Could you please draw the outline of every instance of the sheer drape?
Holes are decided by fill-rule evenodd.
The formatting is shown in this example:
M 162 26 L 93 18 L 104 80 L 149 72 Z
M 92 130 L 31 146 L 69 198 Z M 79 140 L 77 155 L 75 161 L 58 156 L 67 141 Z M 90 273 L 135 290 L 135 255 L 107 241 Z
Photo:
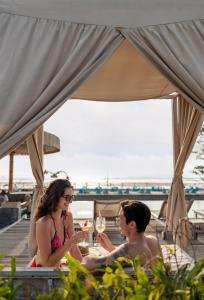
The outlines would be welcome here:
M 27 137 L 50 117 L 89 76 L 112 55 L 115 49 L 119 46 L 123 39 L 117 31 L 111 27 L 70 23 L 60 21 L 32 18 L 4 13 L 0 13 L 0 92 L 0 157 L 4 156 L 13 148 Z
M 122 30 L 123 35 L 148 58 L 169 81 L 175 85 L 179 92 L 187 101 L 193 105 L 202 113 L 204 113 L 204 78 L 203 74 L 204 66 L 204 20 L 198 20 L 194 21 L 177 22 L 173 24 L 169 24 L 141 27 L 134 29 L 126 29 Z
M 37 246 L 35 236 L 35 224 L 34 217 L 36 209 L 36 208 L 43 193 L 44 188 L 43 187 L 44 180 L 43 165 L 43 147 L 44 141 L 43 143 L 44 138 L 43 127 L 42 125 L 38 130 L 27 139 L 27 145 L 30 158 L 31 165 L 32 171 L 36 181 L 36 184 L 34 192 L 32 201 L 31 218 L 30 226 L 29 243 L 29 253 L 31 257 L 35 255 L 37 248 Z
M 203 115 L 199 112 L 181 96 L 179 96 L 172 101 L 173 119 L 173 136 L 174 158 L 174 174 L 168 199 L 167 214 L 167 226 L 168 230 L 172 231 L 175 239 L 183 248 L 188 244 L 189 238 L 189 228 L 187 218 L 187 210 L 185 200 L 184 187 L 182 179 L 182 175 L 185 164 L 192 150 L 199 132 L 201 128 L 203 121 Z
M 184 189 L 182 179 L 182 174 L 185 163 L 192 149 L 202 124 L 203 117 L 200 113 L 204 113 L 204 79 L 203 75 L 204 65 L 204 20 L 196 20 L 176 23 L 143 27 L 132 29 L 126 29 L 122 30 L 123 35 L 148 58 L 169 81 L 174 84 L 180 93 L 188 102 L 188 104 L 181 96 L 174 105 L 174 176 L 169 197 L 168 206 L 168 229 L 173 230 L 175 236 L 175 230 L 178 226 L 179 219 L 185 219 L 187 215 L 185 204 Z M 186 236 L 188 239 L 188 222 L 182 222 L 180 228 L 182 235 L 178 233 L 177 237 L 180 237 L 180 245 L 186 245 Z

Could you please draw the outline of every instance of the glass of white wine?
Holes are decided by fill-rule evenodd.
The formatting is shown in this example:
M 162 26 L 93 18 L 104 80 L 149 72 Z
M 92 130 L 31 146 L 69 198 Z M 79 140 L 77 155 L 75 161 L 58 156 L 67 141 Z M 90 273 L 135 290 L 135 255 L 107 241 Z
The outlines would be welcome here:
M 95 227 L 96 225 L 96 230 L 98 233 L 102 233 L 105 229 L 106 224 L 105 223 L 105 218 L 100 216 L 96 218 L 96 222 Z
M 104 217 L 100 216 L 96 218 L 95 224 L 95 228 L 98 233 L 102 233 L 105 229 L 106 225 L 106 221 Z M 95 246 L 98 247 L 101 245 L 99 243 L 95 243 Z

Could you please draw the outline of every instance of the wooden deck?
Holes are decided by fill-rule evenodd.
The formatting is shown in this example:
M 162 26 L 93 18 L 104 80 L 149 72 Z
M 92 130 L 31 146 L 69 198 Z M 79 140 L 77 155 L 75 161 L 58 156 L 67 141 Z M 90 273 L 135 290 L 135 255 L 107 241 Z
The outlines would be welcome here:
M 16 257 L 17 267 L 23 267 L 27 265 L 30 260 L 28 253 L 28 241 L 30 221 L 28 220 L 20 220 L 20 221 L 12 225 L 7 228 L 0 231 L 0 253 L 4 253 L 6 255 L 4 259 L 0 262 L 0 264 L 5 264 L 9 265 L 11 255 Z M 199 238 L 195 241 L 188 247 L 187 252 L 196 260 L 204 257 L 204 235 L 199 235 Z M 107 233 L 114 244 L 120 244 L 124 242 L 124 238 L 120 234 L 117 226 L 108 225 L 107 228 Z M 156 224 L 153 219 L 147 229 L 146 233 L 152 235 L 157 236 L 161 244 L 165 244 L 165 241 L 162 240 L 161 232 L 155 233 L 159 230 L 156 230 Z
M 29 231 L 30 221 L 28 220 L 20 220 L 20 221 L 0 231 L 0 253 L 2 253 L 6 255 L 4 259 L 3 259 L 1 263 L 4 263 L 9 264 L 11 256 L 15 256 L 17 264 L 17 266 L 26 266 L 30 259 L 29 260 L 28 253 L 28 241 Z

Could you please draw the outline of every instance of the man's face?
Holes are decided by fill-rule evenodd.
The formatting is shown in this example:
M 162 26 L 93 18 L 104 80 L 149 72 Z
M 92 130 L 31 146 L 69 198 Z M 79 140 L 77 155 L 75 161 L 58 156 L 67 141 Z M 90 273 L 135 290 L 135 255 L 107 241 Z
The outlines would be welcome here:
M 123 212 L 123 211 L 122 207 L 119 212 L 118 223 L 120 227 L 120 231 L 122 235 L 127 236 L 129 231 L 128 223 L 127 225 L 126 223 L 126 219 Z
M 129 236 L 134 230 L 134 233 L 137 229 L 137 227 L 135 221 L 130 221 L 127 225 L 126 220 L 126 219 L 124 215 L 123 209 L 121 208 L 119 212 L 118 225 L 119 223 L 120 229 L 121 234 L 127 237 L 129 237 Z

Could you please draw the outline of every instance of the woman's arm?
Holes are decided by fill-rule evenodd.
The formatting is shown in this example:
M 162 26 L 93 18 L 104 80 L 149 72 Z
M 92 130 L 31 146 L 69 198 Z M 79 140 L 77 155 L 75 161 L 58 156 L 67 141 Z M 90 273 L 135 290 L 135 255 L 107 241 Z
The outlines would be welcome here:
M 74 230 L 73 217 L 71 212 L 67 212 L 67 215 L 65 220 L 65 224 L 66 228 L 69 238 L 73 236 L 75 232 Z M 74 258 L 80 262 L 82 261 L 82 256 L 80 251 L 77 245 L 73 245 L 69 250 L 70 253 Z
M 39 220 L 36 224 L 36 236 L 38 247 L 40 254 L 40 262 L 43 266 L 47 266 L 50 267 L 54 266 L 63 258 L 65 254 L 71 247 L 79 242 L 81 242 L 85 237 L 85 233 L 81 232 L 79 232 L 73 235 L 63 246 L 58 249 L 53 253 L 52 254 L 51 243 L 51 223 L 49 219 L 45 220 Z

